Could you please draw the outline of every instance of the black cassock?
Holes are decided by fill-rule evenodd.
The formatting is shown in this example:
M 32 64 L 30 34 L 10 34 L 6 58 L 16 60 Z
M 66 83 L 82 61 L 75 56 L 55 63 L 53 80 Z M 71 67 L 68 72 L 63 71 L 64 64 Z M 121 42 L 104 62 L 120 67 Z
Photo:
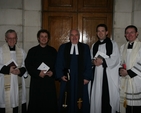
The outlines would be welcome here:
M 43 78 L 39 77 L 40 70 L 37 69 L 42 62 L 43 62 L 50 67 L 50 70 L 54 72 L 54 67 L 56 59 L 57 53 L 57 51 L 52 47 L 47 45 L 47 46 L 43 48 L 39 45 L 30 49 L 25 60 L 25 65 L 27 69 L 30 76 L 31 76 L 30 85 L 29 103 L 28 108 L 28 113 L 56 113 L 57 111 L 57 100 L 55 84 L 55 80 L 54 75 L 51 77 L 46 76 Z

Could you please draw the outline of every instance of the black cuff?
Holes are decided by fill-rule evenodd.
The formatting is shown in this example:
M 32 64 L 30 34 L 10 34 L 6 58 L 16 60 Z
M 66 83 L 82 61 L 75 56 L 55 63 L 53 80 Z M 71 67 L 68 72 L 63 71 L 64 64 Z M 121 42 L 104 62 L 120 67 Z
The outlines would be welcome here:
M 19 67 L 20 73 L 18 76 L 22 77 L 26 71 L 25 67 L 21 67 L 20 69 Z
M 137 76 L 137 74 L 133 72 L 133 71 L 129 69 L 130 70 L 127 70 L 129 76 L 132 78 L 136 76 Z
M 119 76 L 121 76 L 120 73 L 120 69 L 124 69 L 122 68 L 123 67 L 119 68 Z
M 9 74 L 10 72 L 10 67 L 9 66 L 5 66 L 5 65 L 1 68 L 0 73 L 5 74 Z

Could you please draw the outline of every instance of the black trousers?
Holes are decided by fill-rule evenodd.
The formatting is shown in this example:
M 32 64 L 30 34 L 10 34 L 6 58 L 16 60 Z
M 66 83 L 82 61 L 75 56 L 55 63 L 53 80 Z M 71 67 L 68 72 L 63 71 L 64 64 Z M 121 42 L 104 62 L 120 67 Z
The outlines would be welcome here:
M 126 113 L 141 113 L 141 106 L 129 106 L 127 105 L 126 109 Z
M 22 105 L 22 113 L 26 113 L 26 103 L 25 103 L 23 104 Z M 18 107 L 14 107 L 16 108 L 13 108 L 13 113 L 18 113 Z M 6 112 L 5 108 L 0 108 L 0 113 L 5 113 Z

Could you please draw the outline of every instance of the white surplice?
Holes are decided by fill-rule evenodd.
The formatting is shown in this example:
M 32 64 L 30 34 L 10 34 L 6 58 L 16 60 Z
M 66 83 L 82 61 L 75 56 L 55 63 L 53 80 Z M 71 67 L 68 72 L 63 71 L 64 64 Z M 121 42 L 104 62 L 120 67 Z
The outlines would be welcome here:
M 113 47 L 113 52 L 110 57 L 111 58 L 105 58 L 105 59 L 107 66 L 106 70 L 107 76 L 108 81 L 109 91 L 110 102 L 109 102 L 112 108 L 112 113 L 116 113 L 114 112 L 119 111 L 119 77 L 118 72 L 120 64 L 119 50 L 116 42 L 112 41 Z M 95 66 L 94 79 L 92 86 L 91 94 L 90 99 L 90 113 L 101 113 L 101 108 L 102 102 L 101 104 L 102 98 L 102 89 L 103 73 L 103 69 L 102 65 L 98 66 Z M 100 44 L 102 45 L 99 45 L 98 51 L 102 51 L 101 52 L 106 54 L 106 45 L 104 44 Z M 94 44 L 93 43 L 91 50 L 91 57 L 93 60 L 93 48 Z M 91 83 L 90 81 L 89 85 L 89 87 Z
M 126 113 L 125 108 L 124 109 L 123 104 L 126 97 L 127 103 L 127 105 L 132 106 L 141 106 L 141 75 L 138 75 L 132 78 L 128 75 L 124 77 L 120 77 L 120 110 L 122 113 Z M 134 42 L 133 48 L 131 49 L 127 49 L 128 44 L 129 42 L 125 43 L 127 44 L 122 45 L 120 49 L 121 55 L 121 62 L 126 64 L 126 68 L 127 70 L 132 69 L 133 66 L 136 65 L 137 62 L 140 62 L 141 64 L 141 43 L 138 39 L 138 37 Z
M 25 82 L 24 77 L 27 77 L 27 72 L 21 77 L 17 77 L 19 76 L 11 74 L 9 75 L 5 75 L 1 73 L 0 74 L 0 108 L 6 108 L 6 113 L 12 113 L 12 108 L 16 107 L 24 103 L 26 103 L 26 93 Z M 4 52 L 1 46 L 0 51 L 0 69 L 4 66 L 6 62 L 3 60 L 6 59 L 4 56 L 7 57 L 7 60 L 10 60 L 10 58 L 15 60 L 16 62 L 17 60 L 16 52 L 14 51 L 7 50 L 10 48 L 5 44 L 4 46 L 6 49 Z M 22 61 L 21 60 L 21 65 L 18 66 L 21 67 L 25 67 L 24 64 L 24 60 L 26 56 L 26 55 L 23 49 L 17 47 L 15 47 L 19 49 L 17 50 L 20 51 L 23 58 L 21 59 Z M 11 83 L 7 83 L 11 86 L 7 88 L 6 89 L 5 85 L 6 81 Z M 21 81 L 21 86 L 19 86 L 18 82 L 18 78 L 22 78 L 20 79 Z M 5 80 L 6 78 L 10 80 Z

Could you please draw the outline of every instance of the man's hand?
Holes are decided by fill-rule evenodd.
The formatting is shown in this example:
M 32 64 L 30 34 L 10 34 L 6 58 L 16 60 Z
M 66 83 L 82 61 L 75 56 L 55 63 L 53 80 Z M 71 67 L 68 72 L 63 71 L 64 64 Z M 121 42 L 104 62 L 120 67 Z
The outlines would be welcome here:
M 52 71 L 48 71 L 44 74 L 50 77 L 54 74 L 53 73 Z
M 84 85 L 89 83 L 89 80 L 84 79 Z
M 102 65 L 103 61 L 103 59 L 96 57 L 98 58 L 94 59 L 94 64 L 95 66 L 99 66 Z
M 44 78 L 45 74 L 45 70 L 41 70 L 39 76 L 42 78 Z
M 10 69 L 10 73 L 14 74 L 15 75 L 19 75 L 20 74 L 20 70 L 14 66 L 11 66 Z
M 126 69 L 121 68 L 120 70 L 120 74 L 121 76 L 125 76 L 129 74 L 128 73 Z
M 62 80 L 66 82 L 67 82 L 67 78 L 68 77 L 64 76 L 60 78 L 62 79 Z

